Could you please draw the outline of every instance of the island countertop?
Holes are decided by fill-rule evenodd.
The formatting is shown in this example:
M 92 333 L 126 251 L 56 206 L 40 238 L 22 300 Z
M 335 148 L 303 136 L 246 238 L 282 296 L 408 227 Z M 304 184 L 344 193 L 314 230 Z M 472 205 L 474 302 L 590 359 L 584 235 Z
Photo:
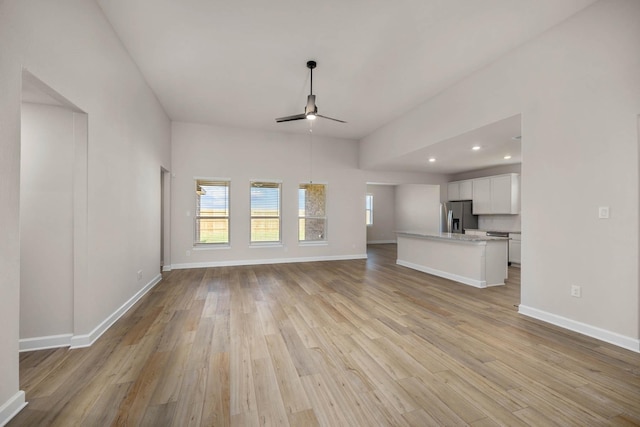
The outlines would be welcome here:
M 442 277 L 479 288 L 493 286 L 504 285 L 508 274 L 508 248 L 509 238 L 423 231 L 397 231 L 397 264 L 437 276 Z
M 473 243 L 502 240 L 506 241 L 511 238 L 488 236 L 471 235 L 456 233 L 445 233 L 422 231 L 396 231 L 396 235 L 418 238 L 438 240 L 443 240 Z

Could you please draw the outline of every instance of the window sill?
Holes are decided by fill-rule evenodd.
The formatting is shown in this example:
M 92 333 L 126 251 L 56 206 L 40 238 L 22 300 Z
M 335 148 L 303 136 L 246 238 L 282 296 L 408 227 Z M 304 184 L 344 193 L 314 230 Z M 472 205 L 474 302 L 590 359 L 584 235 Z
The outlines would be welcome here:
M 249 244 L 249 248 L 274 248 L 283 247 L 283 245 L 281 242 L 277 242 L 269 243 L 271 242 L 267 242 L 265 243 L 251 243 Z
M 192 250 L 195 251 L 201 251 L 216 250 L 231 249 L 231 245 L 229 244 L 199 244 L 194 246 Z
M 329 242 L 325 240 L 323 241 L 300 241 L 298 242 L 299 246 L 328 246 Z

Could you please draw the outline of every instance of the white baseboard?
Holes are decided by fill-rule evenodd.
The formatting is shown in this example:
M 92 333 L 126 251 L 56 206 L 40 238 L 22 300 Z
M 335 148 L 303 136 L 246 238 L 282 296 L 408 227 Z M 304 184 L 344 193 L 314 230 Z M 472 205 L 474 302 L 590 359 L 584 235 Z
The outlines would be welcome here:
M 88 334 L 80 335 L 74 335 L 71 339 L 70 346 L 72 349 L 77 348 L 89 347 L 125 313 L 141 298 L 161 280 L 162 276 L 159 274 L 120 307 L 109 316 L 92 331 Z
M 437 276 L 479 288 L 484 288 L 488 287 L 486 281 L 482 281 L 446 272 L 401 260 L 397 260 L 396 263 L 399 265 L 413 269 L 419 271 Z
M 395 239 L 393 240 L 377 240 L 367 241 L 367 244 L 396 244 L 397 242 Z
M 25 400 L 25 395 L 24 391 L 20 390 L 15 394 L 7 401 L 0 406 L 0 427 L 4 426 L 16 415 L 28 404 Z
M 572 331 L 618 346 L 632 351 L 640 353 L 640 340 L 613 332 L 547 312 L 520 304 L 519 309 L 519 313 Z
M 238 266 L 268 264 L 291 263 L 326 261 L 348 260 L 359 259 L 367 259 L 367 254 L 356 254 L 354 255 L 324 256 L 320 257 L 308 257 L 286 258 L 251 260 L 212 261 L 191 263 L 186 263 L 172 264 L 172 269 L 181 269 L 202 268 L 215 267 Z
M 70 333 L 68 334 L 64 334 L 48 336 L 19 339 L 19 351 L 22 352 L 40 350 L 63 347 L 69 347 L 71 344 L 71 340 L 74 335 Z
M 172 270 L 172 266 L 170 265 L 164 265 L 162 269 L 163 272 L 168 272 Z

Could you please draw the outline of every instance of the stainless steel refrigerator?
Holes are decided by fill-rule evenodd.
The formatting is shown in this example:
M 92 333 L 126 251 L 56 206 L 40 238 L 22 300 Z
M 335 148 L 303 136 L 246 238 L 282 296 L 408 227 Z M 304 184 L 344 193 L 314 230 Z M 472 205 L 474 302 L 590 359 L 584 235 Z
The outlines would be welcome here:
M 456 201 L 452 202 L 441 203 L 440 216 L 440 220 L 441 224 L 440 229 L 441 232 L 457 233 L 463 233 L 465 229 L 477 229 L 478 225 L 478 216 L 472 214 L 472 201 Z

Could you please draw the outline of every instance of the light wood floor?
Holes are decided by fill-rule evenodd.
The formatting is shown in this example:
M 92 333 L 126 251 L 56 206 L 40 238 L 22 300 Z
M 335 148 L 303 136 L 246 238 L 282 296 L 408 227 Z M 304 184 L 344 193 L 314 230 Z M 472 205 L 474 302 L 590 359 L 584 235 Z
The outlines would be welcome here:
M 20 381 L 30 403 L 8 426 L 109 426 L 229 425 L 356 426 L 524 425 L 549 426 L 640 425 L 640 355 L 516 314 L 520 291 L 519 270 L 511 268 L 509 284 L 500 288 L 476 289 L 395 265 L 395 245 L 371 245 L 367 260 L 182 270 L 173 271 L 89 349 L 42 351 L 20 354 Z

